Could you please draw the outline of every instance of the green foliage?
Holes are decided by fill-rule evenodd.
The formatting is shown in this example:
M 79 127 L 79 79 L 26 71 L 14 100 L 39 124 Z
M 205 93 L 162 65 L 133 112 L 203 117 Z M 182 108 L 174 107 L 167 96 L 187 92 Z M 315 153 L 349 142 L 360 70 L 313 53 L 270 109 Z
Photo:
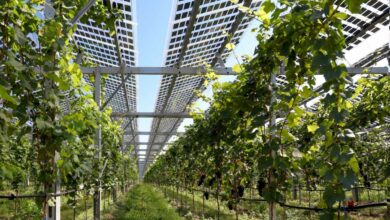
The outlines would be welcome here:
M 0 1 L 1 6 L 0 15 L 0 37 L 1 41 L 0 56 L 0 159 L 0 188 L 11 187 L 17 191 L 32 182 L 38 191 L 51 192 L 51 187 L 55 179 L 60 179 L 64 188 L 75 189 L 81 186 L 90 189 L 94 187 L 98 179 L 102 179 L 102 184 L 108 188 L 120 179 L 129 181 L 122 176 L 126 172 L 130 178 L 135 178 L 134 161 L 126 156 L 129 152 L 120 152 L 122 145 L 122 133 L 118 122 L 113 122 L 110 117 L 110 110 L 100 112 L 92 96 L 91 90 L 83 78 L 82 73 L 74 55 L 80 51 L 71 39 L 76 26 L 70 26 L 70 22 L 76 14 L 88 2 L 84 0 L 68 0 L 54 1 L 49 5 L 41 0 L 28 1 L 20 0 L 13 1 Z M 95 5 L 81 18 L 82 23 L 91 18 L 97 25 L 110 31 L 114 30 L 115 21 L 120 18 L 117 9 L 112 9 L 102 1 L 96 1 Z M 103 141 L 100 161 L 96 158 L 97 152 L 94 140 L 98 126 L 102 126 L 102 133 Z M 44 10 L 47 6 L 54 12 L 52 17 L 44 17 Z M 43 207 L 42 213 L 46 212 L 47 198 L 43 201 L 37 201 L 39 207 Z M 114 172 L 118 170 L 125 170 L 120 173 Z M 56 153 L 60 157 L 55 160 Z
M 379 157 L 382 163 L 377 167 L 379 175 L 369 174 L 371 181 L 383 182 L 387 177 L 386 170 L 389 166 L 381 164 L 389 161 L 387 157 L 376 154 L 371 156 L 367 151 L 377 148 L 385 139 L 372 139 L 366 144 L 374 147 L 362 149 L 361 141 L 366 139 L 357 134 L 375 120 L 384 125 L 384 117 L 389 115 L 389 77 L 383 77 L 379 80 L 367 78 L 359 81 L 356 93 L 347 88 L 348 76 L 345 64 L 341 63 L 345 41 L 342 31 L 342 21 L 346 16 L 338 12 L 334 1 L 279 1 L 277 5 L 269 1 L 263 1 L 258 12 L 248 12 L 248 16 L 256 16 L 262 23 L 258 29 L 258 43 L 254 58 L 234 67 L 239 74 L 235 82 L 213 86 L 214 94 L 205 117 L 195 119 L 193 125 L 187 128 L 186 133 L 173 143 L 166 153 L 160 157 L 145 175 L 145 181 L 163 184 L 190 187 L 206 187 L 222 195 L 231 205 L 240 202 L 240 196 L 235 193 L 238 189 L 261 184 L 260 195 L 270 202 L 283 202 L 292 186 L 294 178 L 306 183 L 306 187 L 310 189 L 320 186 L 326 191 L 319 205 L 324 208 L 330 208 L 345 200 L 345 191 L 350 190 L 352 186 L 363 182 L 359 162 L 369 159 L 376 161 Z M 316 73 L 325 77 L 324 89 L 327 95 L 323 98 L 319 97 L 319 109 L 314 113 L 300 107 L 302 102 L 308 98 L 318 96 L 314 90 Z M 279 86 L 275 85 L 273 78 L 278 73 L 284 74 L 286 84 Z M 353 12 L 361 5 L 351 1 L 347 4 Z M 387 144 L 377 150 L 382 153 L 389 149 Z M 274 118 L 278 118 L 277 123 L 270 125 Z M 233 49 L 232 45 L 228 45 L 227 49 Z M 353 99 L 359 95 L 361 99 Z
M 360 5 L 366 1 L 367 0 L 347 0 L 346 3 L 348 7 L 349 10 L 353 13 L 359 13 L 360 11 Z

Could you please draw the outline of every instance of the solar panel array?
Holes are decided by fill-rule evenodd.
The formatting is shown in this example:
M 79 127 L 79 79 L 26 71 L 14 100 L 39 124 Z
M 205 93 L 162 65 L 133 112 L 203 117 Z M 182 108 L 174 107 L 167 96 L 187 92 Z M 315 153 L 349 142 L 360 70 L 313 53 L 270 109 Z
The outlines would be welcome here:
M 250 19 L 241 13 L 237 4 L 233 4 L 230 0 L 175 0 L 171 18 L 169 36 L 165 53 L 165 66 L 172 67 L 198 67 L 207 64 L 214 66 L 222 66 L 230 54 L 225 48 L 227 43 L 238 44 L 242 35 L 250 23 Z M 116 36 L 110 36 L 109 31 L 100 27 L 90 20 L 85 24 L 79 22 L 77 31 L 74 36 L 74 41 L 88 54 L 87 59 L 100 66 L 117 66 L 121 65 L 137 66 L 135 7 L 135 0 L 111 0 L 111 7 L 121 9 L 124 19 L 116 22 Z M 347 50 L 352 49 L 381 29 L 389 27 L 389 5 L 387 0 L 369 0 L 362 5 L 361 14 L 351 14 L 343 0 L 339 0 L 335 3 L 339 5 L 338 10 L 347 14 L 348 18 L 343 21 L 343 31 L 346 38 Z M 196 99 L 193 90 L 202 89 L 203 78 L 197 76 L 181 75 L 164 75 L 161 80 L 155 111 L 157 113 L 178 113 L 187 111 L 187 106 Z M 139 159 L 139 168 L 141 176 L 147 165 L 153 161 L 177 130 L 183 119 L 175 118 L 154 118 L 147 146 L 136 146 L 136 154 Z M 122 81 L 121 74 L 111 74 L 105 82 L 105 98 L 114 95 L 108 105 L 116 112 L 136 112 L 136 77 L 132 75 L 128 77 L 125 84 L 126 90 L 120 89 L 113 95 Z M 138 141 L 137 130 L 137 121 L 129 118 L 117 118 L 123 120 L 122 128 L 127 131 L 123 139 L 125 143 L 133 142 L 135 145 Z M 261 0 L 240 0 L 239 3 L 256 10 L 261 5 Z M 385 44 L 380 51 L 386 51 L 380 57 L 376 56 L 376 60 L 385 58 L 388 53 Z M 277 81 L 278 85 L 286 84 L 284 76 L 278 76 Z M 368 66 L 373 62 L 370 57 L 365 61 Z
M 364 40 L 371 36 L 382 28 L 389 26 L 389 18 L 388 18 L 390 6 L 388 0 L 369 0 L 361 5 L 361 13 L 357 14 L 352 14 L 347 8 L 345 1 L 341 0 L 336 0 L 336 5 L 340 4 L 338 10 L 347 14 L 348 16 L 343 22 L 342 20 L 344 33 L 348 45 L 347 50 L 349 50 L 353 48 Z
M 95 24 L 93 20 L 89 20 L 87 24 L 79 22 L 77 24 L 77 30 L 73 37 L 78 46 L 87 54 L 86 58 L 92 62 L 100 66 L 119 66 L 121 62 L 125 66 L 137 66 L 136 34 L 135 7 L 135 0 L 112 0 L 110 7 L 120 9 L 122 14 L 123 19 L 116 21 L 116 36 L 111 36 L 109 30 L 106 30 L 100 26 Z M 113 112 L 127 112 L 128 107 L 130 111 L 136 111 L 137 100 L 136 99 L 137 92 L 136 88 L 136 76 L 132 75 L 127 79 L 125 84 L 126 88 L 126 95 L 124 88 L 119 89 L 107 105 L 112 108 Z M 107 99 L 113 95 L 117 87 L 121 84 L 122 80 L 120 74 L 110 74 L 105 82 L 105 98 Z M 137 121 L 133 120 L 130 126 L 130 118 L 117 118 L 123 120 L 122 127 L 129 131 L 137 130 Z M 132 136 L 125 135 L 124 139 L 128 142 L 132 140 Z M 86 76 L 85 78 L 86 81 L 93 85 Z M 120 52 L 121 57 L 117 56 Z M 117 42 L 119 47 L 117 49 Z M 103 103 L 106 101 L 102 99 Z

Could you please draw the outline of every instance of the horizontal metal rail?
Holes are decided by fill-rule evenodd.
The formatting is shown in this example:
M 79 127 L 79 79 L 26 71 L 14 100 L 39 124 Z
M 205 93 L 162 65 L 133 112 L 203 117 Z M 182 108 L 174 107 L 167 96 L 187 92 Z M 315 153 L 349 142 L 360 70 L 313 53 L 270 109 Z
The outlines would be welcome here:
M 182 112 L 176 113 L 167 113 L 169 112 L 164 113 L 146 112 L 113 112 L 111 115 L 111 117 L 123 117 L 142 118 L 192 118 L 189 113 L 180 113 Z
M 135 142 L 135 144 L 140 145 L 150 145 L 148 144 L 155 145 L 160 145 L 169 144 L 171 143 L 157 142 L 152 142 L 154 143 L 150 142 Z
M 35 194 L 29 195 L 17 195 L 10 193 L 12 194 L 6 195 L 0 195 L 0 199 L 7 199 L 12 200 L 22 198 L 40 198 L 51 197 L 55 197 L 69 194 L 78 191 L 76 190 L 67 190 L 69 191 L 65 191 L 58 193 Z
M 134 135 L 181 135 L 185 133 L 186 132 L 160 132 L 144 131 L 137 131 L 139 132 L 134 132 Z M 133 132 L 129 131 L 124 132 L 125 135 L 133 134 Z
M 179 68 L 173 67 L 124 67 L 123 72 L 126 76 L 127 74 L 134 75 L 192 75 L 196 76 L 203 75 L 207 73 L 205 69 L 201 67 L 183 67 Z M 381 74 L 388 75 L 390 71 L 388 67 L 348 67 L 347 70 L 350 75 L 365 74 Z M 97 71 L 99 71 L 103 74 L 111 74 L 120 75 L 121 67 L 103 67 L 100 66 L 96 67 L 80 67 L 81 71 L 85 74 L 93 74 Z M 237 75 L 237 73 L 233 71 L 231 67 L 224 68 L 213 68 L 214 73 L 217 75 Z M 36 71 L 40 71 L 42 68 L 36 67 Z M 0 66 L 0 70 L 4 69 Z M 321 75 L 320 73 L 315 75 Z
M 121 67 L 81 67 L 81 71 L 85 74 L 92 74 L 98 70 L 103 74 L 114 74 L 119 75 L 121 70 L 122 70 L 124 74 L 145 75 L 203 75 L 207 73 L 205 69 L 201 67 L 183 67 L 179 68 L 175 67 L 125 67 L 121 69 Z M 361 74 L 388 74 L 390 70 L 386 67 L 371 67 L 367 68 L 359 67 L 347 67 L 348 73 L 352 75 Z M 236 75 L 237 73 L 233 71 L 229 66 L 225 68 L 213 68 L 214 73 L 218 75 Z
M 205 69 L 201 67 L 183 67 L 179 68 L 173 67 L 123 67 L 123 74 L 146 75 L 201 75 L 207 73 Z M 81 67 L 81 71 L 85 74 L 93 74 L 96 69 L 99 68 L 102 73 L 119 75 L 120 73 L 121 67 L 85 67 Z M 213 68 L 214 73 L 218 75 L 237 75 L 231 68 Z
M 349 71 L 347 72 L 351 75 L 366 74 L 380 74 L 389 75 L 389 69 L 386 67 L 368 67 L 364 68 L 360 67 L 351 67 L 346 69 Z

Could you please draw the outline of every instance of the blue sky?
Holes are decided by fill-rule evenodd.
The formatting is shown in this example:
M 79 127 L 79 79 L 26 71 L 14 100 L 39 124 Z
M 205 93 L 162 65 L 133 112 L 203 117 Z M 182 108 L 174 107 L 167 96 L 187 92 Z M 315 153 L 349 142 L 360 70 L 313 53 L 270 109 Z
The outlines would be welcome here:
M 162 66 L 163 61 L 163 57 L 169 24 L 170 14 L 171 14 L 172 0 L 154 1 L 156 0 L 144 0 L 140 1 L 137 1 L 136 10 L 138 27 L 137 25 L 138 40 L 137 44 L 139 53 L 138 58 L 138 66 Z M 141 112 L 150 112 L 154 111 L 161 76 L 148 76 L 140 75 L 138 78 L 138 97 L 137 110 Z M 138 121 L 140 131 L 146 131 L 150 130 L 150 126 L 152 119 L 148 118 L 140 118 Z M 141 136 L 141 141 L 146 141 L 147 137 Z
M 173 9 L 171 4 L 176 0 L 161 0 L 159 1 L 151 0 L 136 1 L 137 24 L 138 22 L 137 33 L 138 40 L 137 44 L 139 53 L 138 58 L 138 66 L 163 66 L 164 62 L 164 50 L 165 50 L 170 27 L 170 17 Z M 138 97 L 137 110 L 141 112 L 150 112 L 154 111 L 156 101 L 160 82 L 161 76 L 148 76 L 140 75 L 138 78 Z M 240 45 L 236 46 L 236 53 L 239 55 L 248 54 L 252 54 L 255 47 L 255 35 L 249 31 L 243 35 Z M 138 121 L 140 131 L 149 131 L 152 119 L 139 118 Z M 225 65 L 230 66 L 237 62 L 230 56 Z M 179 130 L 183 130 L 185 125 L 189 124 L 193 121 L 187 118 L 179 129 Z M 235 77 L 221 77 L 221 81 L 233 80 Z M 141 141 L 147 141 L 148 136 L 144 135 L 140 137 Z M 199 103 L 200 108 L 207 108 L 207 106 L 203 103 Z M 204 92 L 209 95 L 211 95 L 211 91 L 209 89 Z

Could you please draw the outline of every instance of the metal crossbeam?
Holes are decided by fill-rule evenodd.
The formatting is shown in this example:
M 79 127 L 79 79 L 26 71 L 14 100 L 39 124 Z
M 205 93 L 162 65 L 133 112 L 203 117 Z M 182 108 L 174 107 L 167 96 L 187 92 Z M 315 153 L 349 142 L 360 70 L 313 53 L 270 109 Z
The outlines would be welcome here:
M 164 112 L 160 113 L 150 112 L 113 112 L 111 115 L 111 117 L 122 117 L 141 118 L 192 118 L 190 114 L 186 113 L 174 113 Z
M 205 69 L 200 67 L 184 67 L 180 68 L 170 67 L 123 67 L 123 73 L 126 75 L 187 75 L 191 75 L 195 76 L 199 75 L 206 74 Z M 363 73 L 366 74 L 385 74 L 389 71 L 387 67 L 348 67 L 347 69 L 350 74 L 354 75 Z M 103 74 L 120 74 L 121 67 L 107 67 L 99 66 L 97 67 L 80 67 L 81 71 L 85 74 L 94 74 L 94 72 L 99 71 Z M 213 68 L 214 73 L 217 75 L 237 75 L 230 66 L 225 68 Z M 40 71 L 39 66 L 34 70 Z M 122 87 L 122 83 L 121 83 L 119 87 Z M 388 49 L 383 51 L 388 52 Z M 0 67 L 0 71 L 1 69 L 4 67 Z M 374 54 L 371 55 L 374 57 Z
M 132 125 L 133 125 L 133 122 L 134 118 L 130 118 L 129 122 L 126 125 L 123 130 L 126 130 L 129 125 L 131 130 L 130 132 L 132 133 L 132 139 L 128 142 L 123 141 L 125 139 L 124 136 L 126 134 L 123 134 L 122 139 L 122 154 L 124 153 L 124 147 L 127 145 L 132 143 L 132 140 L 135 144 L 135 141 L 136 135 L 134 135 L 135 132 Z M 134 143 L 134 151 L 136 155 L 138 152 L 138 150 Z
M 128 79 L 129 79 L 131 75 L 129 73 L 129 76 L 128 74 L 124 80 L 121 80 L 121 83 L 110 96 L 105 102 L 102 106 L 101 109 L 102 110 L 106 109 L 105 108 L 109 103 L 112 99 L 118 92 L 123 86 Z
M 218 61 L 218 60 L 223 53 L 226 48 L 226 45 L 230 42 L 230 38 L 232 38 L 234 34 L 238 29 L 245 15 L 242 11 L 240 11 L 230 29 L 228 34 L 231 35 L 225 38 L 225 39 L 214 58 L 211 64 L 212 67 L 216 65 Z M 252 2 L 252 0 L 244 0 L 243 6 L 249 8 Z
M 149 142 L 135 142 L 136 145 L 163 145 L 168 144 L 170 143 L 156 142 L 157 143 Z
M 121 79 L 121 83 L 118 88 L 122 86 L 124 94 L 125 101 L 127 112 L 130 112 L 130 104 L 128 98 L 128 94 L 126 82 L 131 75 L 127 75 L 125 78 L 124 68 L 126 67 L 126 63 L 123 60 L 123 59 L 120 42 L 119 43 L 118 37 L 117 28 L 115 24 L 115 33 L 113 37 L 114 39 L 116 49 L 116 53 L 118 57 L 119 67 L 120 68 L 118 72 L 120 75 Z M 132 133 L 132 137 L 131 141 L 133 141 L 135 149 L 136 147 L 136 135 L 134 135 L 135 130 L 134 125 L 134 119 L 132 116 L 129 120 L 128 124 L 125 126 L 124 131 L 129 125 Z M 108 104 L 113 97 L 118 93 L 119 89 L 116 89 L 109 99 L 103 104 Z M 123 144 L 125 144 L 124 140 L 124 136 L 122 140 Z
M 375 65 L 377 62 L 390 57 L 390 52 L 389 43 L 387 43 L 377 49 L 373 52 L 364 57 L 354 64 L 354 66 L 359 67 L 367 67 Z
M 180 53 L 177 64 L 178 67 L 180 67 L 185 54 L 193 32 L 196 21 L 196 18 L 199 13 L 200 6 L 202 2 L 202 1 L 197 0 L 199 1 L 194 1 L 192 8 L 191 15 L 191 16 L 188 23 L 187 30 L 185 35 Z
M 96 0 L 89 0 L 87 4 L 81 9 L 79 10 L 73 19 L 72 18 L 71 25 L 72 25 L 76 24 L 81 18 L 84 14 L 88 12 L 91 7 L 95 4 Z
M 134 136 L 135 135 L 181 135 L 185 133 L 186 132 L 171 132 L 173 133 L 167 132 L 160 132 L 144 131 L 137 131 L 139 132 L 134 132 Z M 124 132 L 125 135 L 133 134 L 131 131 L 126 131 L 128 132 Z
M 181 75 L 203 75 L 207 73 L 204 68 L 200 67 L 180 67 L 182 68 L 174 67 L 130 67 L 126 66 L 128 67 L 123 67 L 123 73 L 133 75 Z M 81 67 L 81 71 L 85 74 L 93 74 L 96 68 L 100 68 L 101 73 L 119 75 L 122 67 Z M 235 75 L 236 73 L 230 68 L 212 68 L 216 75 Z
M 119 42 L 118 39 L 117 31 L 115 31 L 114 38 L 116 49 L 117 54 L 120 68 L 119 71 L 119 75 L 120 73 L 122 83 L 121 84 L 123 89 L 127 111 L 130 111 L 130 107 L 128 97 L 127 88 L 125 80 L 124 70 L 123 70 L 125 67 L 126 66 L 124 62 L 123 63 L 122 55 Z
M 360 67 L 349 67 L 351 68 L 347 68 L 347 70 L 350 75 L 367 74 L 389 74 L 389 69 L 386 67 L 368 67 L 364 68 Z

